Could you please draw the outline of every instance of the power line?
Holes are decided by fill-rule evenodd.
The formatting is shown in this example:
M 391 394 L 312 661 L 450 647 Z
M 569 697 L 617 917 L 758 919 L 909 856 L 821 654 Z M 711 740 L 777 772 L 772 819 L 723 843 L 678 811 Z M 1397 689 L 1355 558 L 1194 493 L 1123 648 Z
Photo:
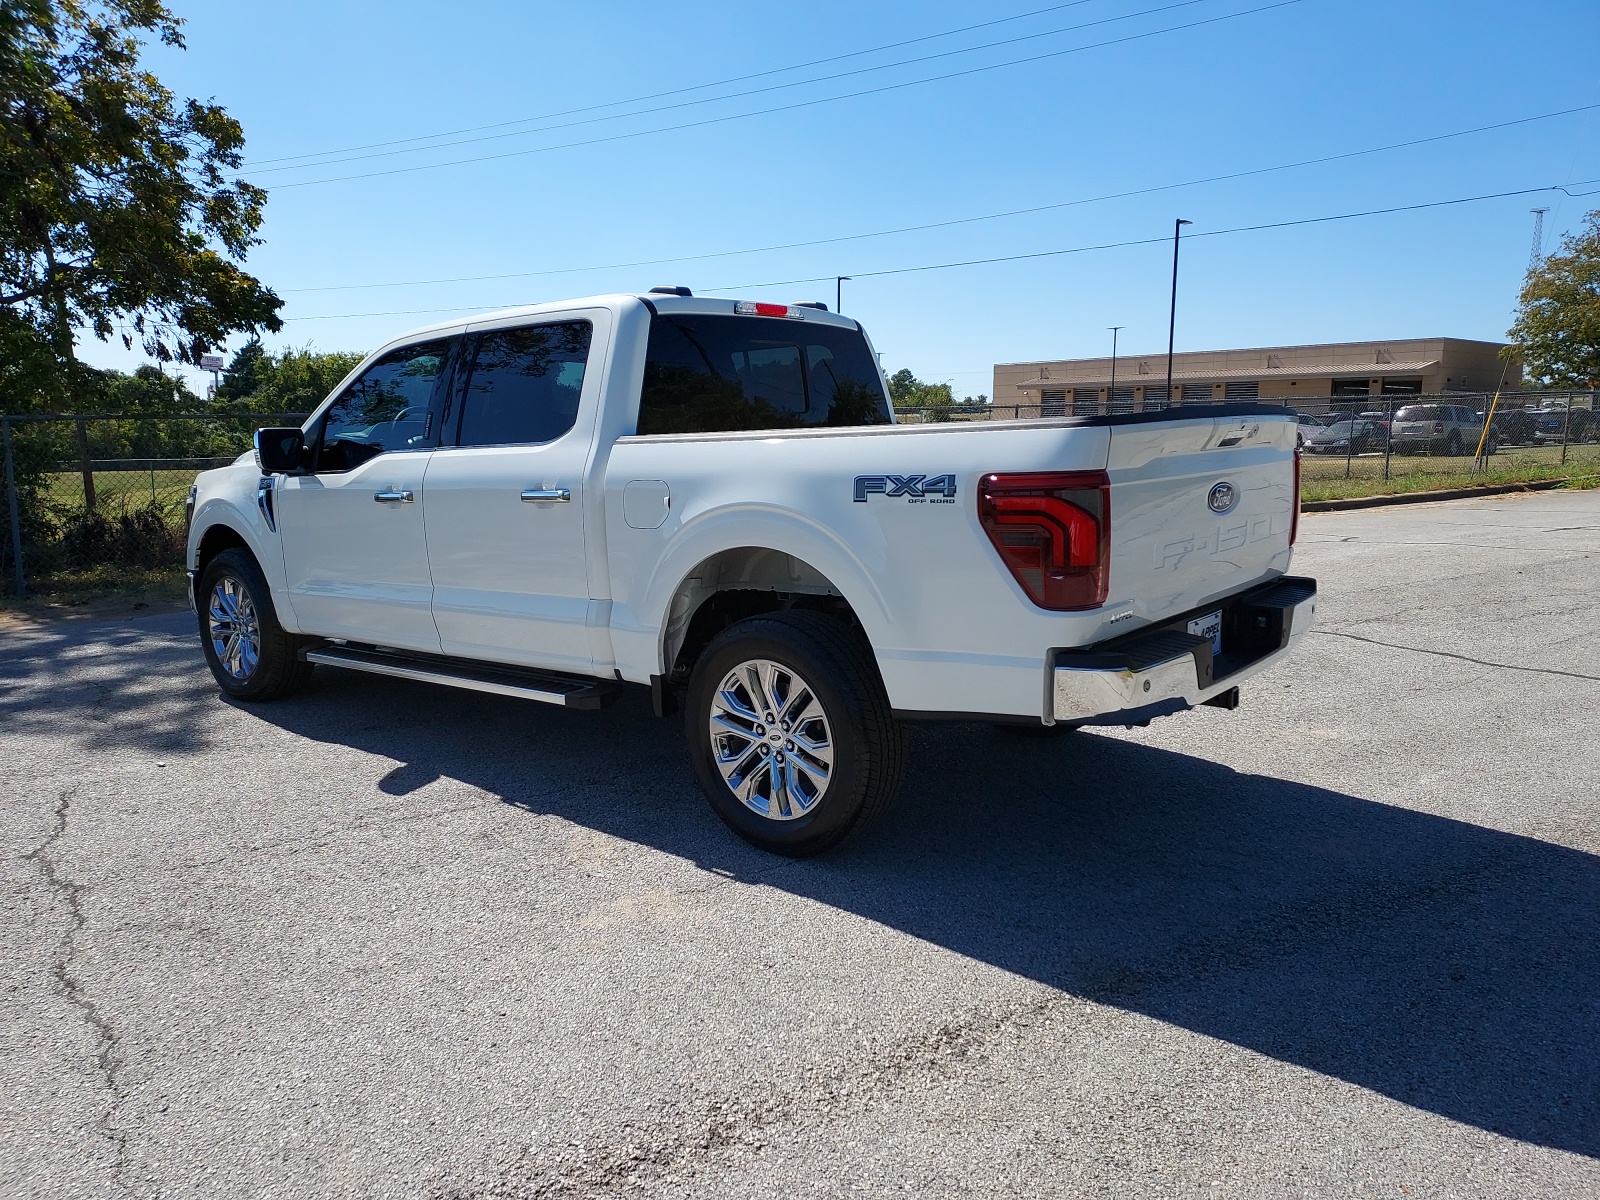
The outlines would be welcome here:
M 1306 0 L 1278 0 L 1255 8 L 1061 50 L 851 92 L 677 124 L 519 150 L 349 175 L 276 184 L 266 190 L 274 191 L 425 171 L 604 144 L 765 116 L 937 82 L 1019 66 L 1220 23 L 1300 4 Z M 1186 5 L 1200 0 L 1183 0 Z
M 567 129 L 707 105 L 894 69 L 1040 39 L 1194 6 L 1212 0 L 1175 0 L 1157 7 L 965 48 L 945 51 L 890 63 L 858 68 L 829 75 L 759 87 L 725 95 L 678 102 L 635 111 L 596 116 L 535 129 L 498 133 L 423 146 L 347 156 L 299 166 L 267 167 L 257 174 L 322 167 L 414 153 Z
M 1405 213 L 1552 192 L 1578 197 L 1597 193 L 1576 193 L 1559 184 L 1429 202 L 1190 233 L 1189 238 L 1207 238 L 1276 230 L 1364 218 Z M 852 278 L 865 279 L 1006 263 L 1168 243 L 1171 236 L 1164 234 L 1159 236 L 1083 246 L 869 271 L 856 270 Z M 289 321 L 345 319 L 495 310 L 481 306 L 457 306 L 441 308 L 334 314 L 284 318 Z M 701 295 L 832 281 L 833 275 L 780 280 L 769 280 L 700 288 Z M 1591 180 L 1572 185 L 1582 187 L 1600 181 Z M 508 309 L 517 305 L 496 306 Z
M 544 277 L 668 265 L 837 244 L 952 227 L 1033 214 L 1146 195 L 1342 161 L 1454 139 L 1600 109 L 1600 103 L 1362 149 L 1182 181 L 975 216 L 957 218 L 881 230 L 756 247 L 656 259 L 521 272 L 421 280 L 318 286 L 284 290 L 290 293 L 301 293 L 420 286 Z
M 1190 233 L 1189 238 L 1215 237 L 1296 227 L 1384 215 L 1390 215 L 1549 192 L 1561 192 L 1574 196 L 1561 184 L 1541 187 L 1332 215 Z M 854 278 L 861 279 L 1030 260 L 1095 251 L 1168 243 L 1171 237 L 1163 236 L 1080 247 L 872 271 L 856 271 Z M 703 288 L 706 294 L 763 287 L 787 286 L 800 283 L 819 282 L 827 276 L 804 279 L 760 282 Z
M 1068 2 L 941 32 L 717 81 L 676 88 L 629 98 L 506 121 L 424 135 L 303 154 L 263 159 L 248 164 L 248 169 L 254 170 L 267 165 L 340 155 L 503 128 L 629 105 L 726 86 L 914 45 L 1026 19 L 1087 4 L 1093 0 L 1071 0 Z

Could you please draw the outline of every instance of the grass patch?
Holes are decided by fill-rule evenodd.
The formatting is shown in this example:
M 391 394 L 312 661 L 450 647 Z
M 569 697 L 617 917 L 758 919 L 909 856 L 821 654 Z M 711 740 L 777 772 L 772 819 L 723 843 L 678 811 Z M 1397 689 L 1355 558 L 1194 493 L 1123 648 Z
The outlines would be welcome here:
M 139 470 L 119 471 L 97 470 L 93 475 L 97 505 L 124 508 L 140 507 L 151 504 L 181 503 L 195 479 L 196 469 L 189 468 L 180 470 Z M 57 472 L 46 476 L 46 502 L 61 506 L 82 507 L 85 500 L 81 473 L 76 472 Z
M 1593 487 L 1600 483 L 1594 463 L 1570 462 L 1566 465 L 1495 460 L 1487 471 L 1414 472 L 1390 478 L 1302 479 L 1302 500 L 1313 502 L 1464 488 L 1483 487 L 1563 479 L 1574 480 L 1569 486 Z
M 77 570 L 63 571 L 28 581 L 28 595 L 21 600 L 8 592 L 0 596 L 0 610 L 26 614 L 43 615 L 69 610 L 120 612 L 138 608 L 166 608 L 185 603 L 186 572 L 182 566 L 144 568 L 107 564 Z

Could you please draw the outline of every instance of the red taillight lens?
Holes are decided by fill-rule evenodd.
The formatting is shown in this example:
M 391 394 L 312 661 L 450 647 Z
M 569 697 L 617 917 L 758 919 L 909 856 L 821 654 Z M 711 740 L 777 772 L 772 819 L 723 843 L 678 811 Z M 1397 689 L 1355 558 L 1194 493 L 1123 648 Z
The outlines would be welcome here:
M 1445 426 L 1443 422 L 1435 422 L 1433 432 L 1437 435 L 1441 435 L 1445 433 Z
M 1291 526 L 1289 543 L 1292 547 L 1296 543 L 1301 506 L 1302 450 L 1297 447 L 1294 453 L 1293 466 L 1293 488 Z
M 803 319 L 803 314 L 793 306 L 763 302 L 738 301 L 735 305 L 735 312 L 740 315 L 752 315 Z
M 1105 471 L 1062 473 L 993 474 L 983 476 L 977 493 L 980 522 L 1007 567 L 1035 605 L 1057 611 L 1087 610 L 1104 604 L 1109 590 L 1110 529 L 1110 483 Z

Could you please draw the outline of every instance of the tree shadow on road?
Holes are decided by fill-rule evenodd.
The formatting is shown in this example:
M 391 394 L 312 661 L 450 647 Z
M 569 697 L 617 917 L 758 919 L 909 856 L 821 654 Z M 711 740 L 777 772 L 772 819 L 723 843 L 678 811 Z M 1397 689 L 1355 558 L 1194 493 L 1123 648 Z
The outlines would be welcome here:
M 759 854 L 726 833 L 693 788 L 677 722 L 655 720 L 636 696 L 600 716 L 328 670 L 306 697 L 238 711 L 295 735 L 382 756 L 374 765 L 373 796 L 405 794 L 441 777 L 464 781 L 528 812 L 543 813 L 841 909 L 1072 994 L 1142 1014 L 1370 1089 L 1408 1105 L 1520 1140 L 1600 1158 L 1600 856 L 1282 779 L 1244 775 L 1203 759 L 1089 733 L 1047 743 L 1015 738 L 977 725 L 927 727 L 913 734 L 913 766 L 898 805 L 876 829 L 825 859 L 794 863 Z M 163 675 L 183 710 L 202 713 L 219 704 L 196 654 L 175 656 L 168 645 L 144 661 L 131 649 L 127 672 Z M 169 739 L 168 721 L 116 723 L 128 745 Z M 0 700 L 0 720 L 26 701 L 16 690 Z M 122 703 L 144 705 L 147 691 L 129 690 Z

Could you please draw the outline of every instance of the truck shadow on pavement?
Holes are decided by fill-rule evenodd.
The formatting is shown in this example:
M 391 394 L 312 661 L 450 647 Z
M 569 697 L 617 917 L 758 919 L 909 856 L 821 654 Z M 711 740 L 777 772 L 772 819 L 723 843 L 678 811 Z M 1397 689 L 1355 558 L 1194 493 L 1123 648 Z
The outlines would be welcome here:
M 899 802 L 878 826 L 825 859 L 788 863 L 751 850 L 717 823 L 690 780 L 677 721 L 656 721 L 638 696 L 599 716 L 327 670 L 307 696 L 238 713 L 316 742 L 356 749 L 401 765 L 342 787 L 403 797 L 442 777 L 466 782 L 530 813 L 548 814 L 730 875 L 824 903 L 1077 996 L 1135 1012 L 1369 1089 L 1410 1106 L 1526 1142 L 1600 1158 L 1600 856 L 1282 779 L 1241 774 L 1207 760 L 1091 733 L 1042 743 L 971 725 L 923 727 L 913 733 L 912 769 Z M 10 686 L 0 690 L 0 723 L 79 722 L 83 752 L 132 747 L 182 753 L 220 752 L 207 732 L 222 704 L 191 645 L 147 640 L 94 685 L 52 687 L 47 701 L 27 681 L 49 677 L 57 649 L 43 644 L 12 660 Z
M 598 717 L 405 684 L 407 718 L 353 731 L 350 718 L 396 685 L 323 672 L 316 696 L 252 712 L 302 736 L 356 747 L 404 763 L 378 783 L 393 795 L 445 775 L 489 790 L 506 801 L 839 908 L 1086 999 L 1124 1008 L 1370 1089 L 1406 1104 L 1519 1140 L 1600 1157 L 1600 856 L 1276 778 L 1240 774 L 1213 762 L 1099 735 L 1036 742 L 982 726 L 931 726 L 914 731 L 913 766 L 898 804 L 876 828 L 824 859 L 789 863 L 754 851 L 723 830 L 690 781 L 677 721 L 656 721 L 637 697 Z

